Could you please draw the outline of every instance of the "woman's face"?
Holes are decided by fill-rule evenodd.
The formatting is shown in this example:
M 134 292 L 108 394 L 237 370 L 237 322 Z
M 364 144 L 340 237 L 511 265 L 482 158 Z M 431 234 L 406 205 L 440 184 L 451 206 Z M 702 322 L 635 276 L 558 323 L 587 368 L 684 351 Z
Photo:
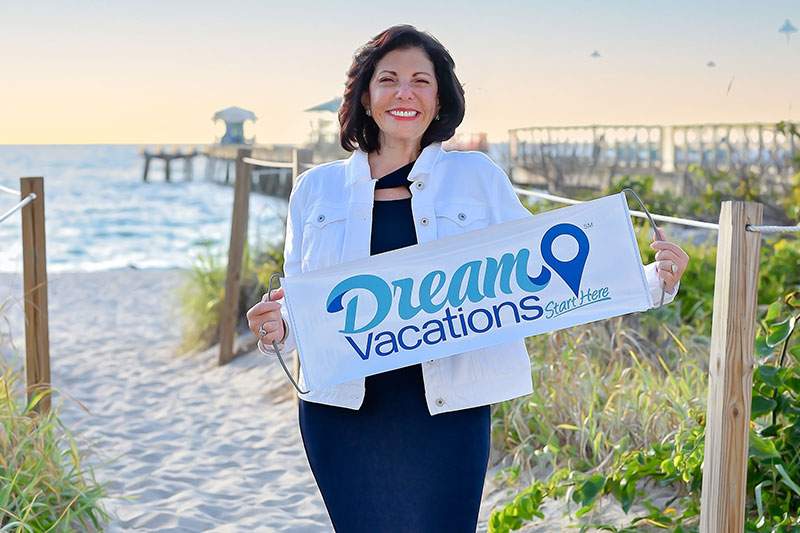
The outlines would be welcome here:
M 381 130 L 381 143 L 396 141 L 404 142 L 419 141 L 431 122 L 439 111 L 438 86 L 433 65 L 424 50 L 416 48 L 399 49 L 388 52 L 377 64 L 369 84 L 369 91 L 361 96 L 364 107 L 371 110 L 372 118 Z

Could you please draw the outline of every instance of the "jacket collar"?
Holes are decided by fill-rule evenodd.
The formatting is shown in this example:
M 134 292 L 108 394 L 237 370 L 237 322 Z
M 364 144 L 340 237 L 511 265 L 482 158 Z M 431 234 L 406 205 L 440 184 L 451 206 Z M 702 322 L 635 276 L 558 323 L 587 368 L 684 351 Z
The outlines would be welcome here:
M 349 186 L 361 181 L 367 182 L 372 179 L 370 168 L 368 162 L 368 154 L 359 148 L 357 148 L 346 161 L 346 184 Z M 441 146 L 441 142 L 436 142 L 430 144 L 423 149 L 416 160 L 408 177 L 408 181 L 414 181 L 418 175 L 430 174 L 436 162 L 444 151 Z

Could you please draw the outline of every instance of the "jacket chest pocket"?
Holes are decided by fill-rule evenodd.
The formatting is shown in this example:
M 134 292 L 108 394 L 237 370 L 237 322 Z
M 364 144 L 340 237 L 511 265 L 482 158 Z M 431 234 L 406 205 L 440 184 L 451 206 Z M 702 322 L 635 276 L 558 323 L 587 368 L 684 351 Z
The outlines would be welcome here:
M 339 263 L 344 240 L 344 235 L 347 216 L 347 208 L 339 205 L 325 204 L 316 204 L 309 209 L 309 213 L 304 220 L 302 246 L 302 271 L 310 271 L 334 265 Z
M 437 225 L 437 237 L 444 237 L 463 233 L 487 227 L 489 223 L 488 209 L 485 205 L 468 203 L 455 202 L 453 203 L 447 203 L 440 206 L 436 207 Z

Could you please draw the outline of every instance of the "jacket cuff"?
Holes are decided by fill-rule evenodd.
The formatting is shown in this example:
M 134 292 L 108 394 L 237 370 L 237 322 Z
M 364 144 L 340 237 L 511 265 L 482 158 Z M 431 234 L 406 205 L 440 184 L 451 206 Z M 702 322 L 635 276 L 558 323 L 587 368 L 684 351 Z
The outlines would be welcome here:
M 660 302 L 662 289 L 662 281 L 658 278 L 656 269 L 658 264 L 654 262 L 644 265 L 644 269 L 648 287 L 653 305 L 653 307 L 658 307 L 658 303 Z M 672 292 L 664 292 L 664 305 L 671 303 L 677 294 L 680 286 L 680 280 L 673 288 Z
M 274 300 L 281 304 L 281 316 L 284 322 L 285 332 L 285 337 L 283 341 L 279 343 L 279 347 L 283 353 L 286 353 L 296 349 L 296 339 L 293 331 L 291 327 L 287 308 L 285 304 L 284 297 L 278 300 Z

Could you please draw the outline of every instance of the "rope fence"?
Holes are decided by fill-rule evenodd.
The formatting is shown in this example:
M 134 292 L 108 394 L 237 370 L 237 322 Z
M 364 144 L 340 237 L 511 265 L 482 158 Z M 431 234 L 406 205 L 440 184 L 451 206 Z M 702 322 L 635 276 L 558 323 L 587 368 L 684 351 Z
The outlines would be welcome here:
M 800 225 L 792 226 L 785 226 L 763 225 L 751 225 L 749 224 L 745 226 L 745 231 L 764 233 L 770 234 L 779 233 L 791 233 L 800 232 Z
M 23 291 L 25 323 L 25 368 L 28 404 L 33 402 L 38 395 L 42 395 L 36 406 L 36 411 L 47 411 L 51 408 L 50 385 L 50 366 L 46 260 L 45 234 L 44 177 L 21 177 L 19 191 L 0 185 L 0 192 L 24 198 L 0 217 L 0 223 L 17 211 L 21 213 L 21 238 L 23 261 Z
M 754 367 L 755 327 L 757 315 L 761 234 L 800 233 L 800 225 L 790 226 L 762 225 L 763 205 L 755 202 L 725 201 L 721 203 L 719 225 L 683 218 L 652 215 L 653 219 L 682 225 L 717 230 L 718 236 L 711 337 L 709 356 L 709 385 L 706 411 L 705 442 L 700 512 L 700 533 L 744 530 L 750 422 Z M 517 193 L 566 204 L 577 204 L 581 201 L 514 187 Z M 631 211 L 632 216 L 647 216 Z
M 8 211 L 1 215 L 0 216 L 0 222 L 2 222 L 9 217 L 18 210 L 22 208 L 26 205 L 34 201 L 37 197 L 35 193 L 31 193 L 27 195 L 27 196 Z M 4 192 L 12 191 L 11 189 L 4 188 L 2 189 L 6 189 Z M 20 195 L 19 191 L 13 191 L 17 195 Z
M 651 214 L 652 218 L 656 220 L 669 223 L 718 231 L 719 229 L 719 224 L 671 216 L 655 214 Z M 554 195 L 547 193 L 514 187 L 515 192 L 520 195 L 536 197 L 555 202 L 573 205 L 583 203 L 583 201 Z M 757 232 L 766 234 L 787 233 L 791 233 L 800 232 L 800 225 L 790 226 L 760 225 L 756 225 L 746 224 L 745 230 L 751 232 Z M 647 218 L 646 213 L 639 211 L 630 211 L 631 215 L 638 218 Z

